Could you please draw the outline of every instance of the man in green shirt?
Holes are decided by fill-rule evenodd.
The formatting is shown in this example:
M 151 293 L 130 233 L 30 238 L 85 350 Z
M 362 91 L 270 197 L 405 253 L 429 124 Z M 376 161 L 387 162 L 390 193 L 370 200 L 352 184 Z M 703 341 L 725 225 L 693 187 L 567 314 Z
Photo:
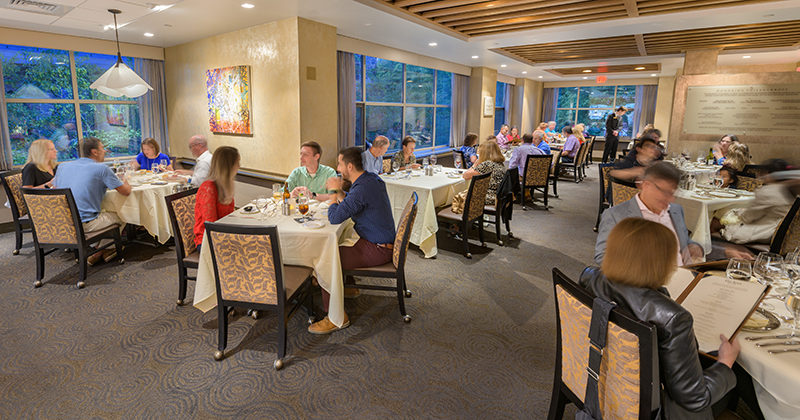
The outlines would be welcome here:
M 299 193 L 303 193 L 305 196 L 323 201 L 329 200 L 331 191 L 326 190 L 326 182 L 329 178 L 337 176 L 336 171 L 332 168 L 319 163 L 322 152 L 321 146 L 317 142 L 311 141 L 301 143 L 300 156 L 301 166 L 293 170 L 287 179 L 287 184 L 292 197 L 296 197 Z

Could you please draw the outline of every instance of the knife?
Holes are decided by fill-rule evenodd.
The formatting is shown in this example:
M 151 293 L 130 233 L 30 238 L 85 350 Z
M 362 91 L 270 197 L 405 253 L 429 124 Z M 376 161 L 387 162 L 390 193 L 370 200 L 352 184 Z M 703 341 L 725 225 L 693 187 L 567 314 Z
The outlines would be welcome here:
M 768 350 L 768 353 L 771 354 L 778 354 L 790 352 L 800 352 L 800 348 L 794 348 L 792 349 L 770 350 Z
M 755 345 L 758 347 L 764 347 L 782 345 L 793 346 L 800 345 L 800 341 L 784 341 L 786 342 L 766 343 L 759 343 Z
M 800 335 L 786 334 L 782 334 L 784 335 L 765 336 L 761 336 L 757 337 L 753 336 L 744 338 L 748 341 L 757 341 L 769 339 L 786 339 L 794 337 L 800 337 Z

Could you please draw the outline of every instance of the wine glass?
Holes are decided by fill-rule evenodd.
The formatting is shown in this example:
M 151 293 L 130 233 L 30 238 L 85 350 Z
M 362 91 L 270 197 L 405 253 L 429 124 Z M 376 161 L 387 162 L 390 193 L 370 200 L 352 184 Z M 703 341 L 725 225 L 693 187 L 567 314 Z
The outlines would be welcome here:
M 406 176 L 409 180 L 411 178 L 412 168 L 413 162 L 408 162 L 405 167 Z
M 433 155 L 430 155 L 430 164 L 435 166 L 437 161 L 437 156 L 435 154 L 431 154 Z
M 301 193 L 297 197 L 298 211 L 302 214 L 301 223 L 305 223 L 305 216 L 306 214 L 309 210 L 309 202 L 308 197 Z
M 153 162 L 151 165 L 151 170 L 153 174 L 157 174 L 159 171 L 159 167 L 158 163 Z
M 259 210 L 262 211 L 266 208 L 267 202 L 267 196 L 265 195 L 258 195 L 256 201 L 256 205 Z
M 272 187 L 272 193 L 273 201 L 277 204 L 279 204 L 282 200 L 282 196 L 283 194 L 282 189 L 282 185 L 277 183 L 274 183 Z
M 795 281 L 789 288 L 789 289 L 784 300 L 785 305 L 787 309 L 793 316 L 793 321 L 791 325 L 792 331 L 792 336 L 798 336 L 795 334 L 800 333 L 800 282 Z
M 392 169 L 393 173 L 397 173 L 400 167 L 400 166 L 399 162 L 397 160 L 393 160 L 392 163 Z
M 455 168 L 460 169 L 462 168 L 462 161 L 460 153 L 455 155 L 454 160 Z
M 162 171 L 166 171 L 167 169 L 167 159 L 165 159 L 161 158 L 159 164 L 159 170 Z
M 727 267 L 726 273 L 726 277 L 734 280 L 749 281 L 752 274 L 751 263 L 749 260 L 741 259 L 731 259 Z
M 718 170 L 717 172 L 713 173 L 710 175 L 710 179 L 714 188 L 716 189 L 720 189 L 724 183 L 724 181 L 721 175 Z

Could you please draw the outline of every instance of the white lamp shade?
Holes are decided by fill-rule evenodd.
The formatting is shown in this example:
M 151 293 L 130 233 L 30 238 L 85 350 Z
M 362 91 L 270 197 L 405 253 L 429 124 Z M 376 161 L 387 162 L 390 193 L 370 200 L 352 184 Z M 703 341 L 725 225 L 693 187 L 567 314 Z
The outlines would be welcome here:
M 97 79 L 90 87 L 112 97 L 119 97 L 123 96 L 131 98 L 135 98 L 143 95 L 153 88 L 142 79 L 124 63 L 119 63 L 113 66 Z

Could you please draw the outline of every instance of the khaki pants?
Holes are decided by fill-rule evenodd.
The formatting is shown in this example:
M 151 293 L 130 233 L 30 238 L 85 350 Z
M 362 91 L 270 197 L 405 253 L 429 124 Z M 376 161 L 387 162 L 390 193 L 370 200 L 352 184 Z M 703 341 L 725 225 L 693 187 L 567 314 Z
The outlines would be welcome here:
M 102 212 L 93 220 L 83 223 L 83 228 L 85 233 L 101 230 L 114 224 L 120 224 L 120 233 L 121 233 L 125 225 L 117 215 L 116 213 L 111 212 Z M 99 246 L 102 247 L 114 241 L 111 239 L 104 239 L 99 242 Z

